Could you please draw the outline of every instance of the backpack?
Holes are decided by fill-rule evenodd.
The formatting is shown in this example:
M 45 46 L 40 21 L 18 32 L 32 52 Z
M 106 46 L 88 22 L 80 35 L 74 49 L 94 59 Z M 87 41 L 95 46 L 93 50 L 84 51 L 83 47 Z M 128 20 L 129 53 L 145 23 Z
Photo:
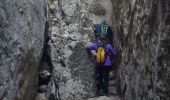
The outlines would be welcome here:
M 109 29 L 108 25 L 98 24 L 96 24 L 95 26 L 94 24 L 95 34 L 97 38 L 100 37 L 106 38 L 108 34 L 108 27 Z
M 96 63 L 99 64 L 103 64 L 105 62 L 105 58 L 106 54 L 105 49 L 106 44 L 105 40 L 99 40 L 98 45 L 96 59 Z

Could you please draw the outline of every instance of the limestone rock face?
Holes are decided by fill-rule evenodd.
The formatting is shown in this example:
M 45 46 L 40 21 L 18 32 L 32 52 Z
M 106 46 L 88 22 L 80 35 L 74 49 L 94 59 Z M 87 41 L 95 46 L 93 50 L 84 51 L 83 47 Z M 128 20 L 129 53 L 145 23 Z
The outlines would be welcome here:
M 105 16 L 107 12 L 105 7 L 100 3 L 102 2 L 97 1 L 95 2 L 94 2 L 90 5 L 89 12 L 90 12 L 96 15 L 101 16 Z
M 92 39 L 94 39 L 94 34 L 92 33 L 91 22 L 89 18 L 88 8 L 91 3 L 91 0 L 54 0 L 54 1 L 51 6 L 50 4 L 49 10 L 50 24 L 50 39 L 49 43 L 50 47 L 50 54 L 53 67 L 52 76 L 51 80 L 49 83 L 49 91 L 47 94 L 49 93 L 50 98 L 54 97 L 54 100 L 86 100 L 87 97 L 91 97 L 95 95 L 96 89 L 94 74 L 95 68 L 94 63 L 91 62 L 86 52 L 85 47 L 88 43 L 89 44 Z
M 53 98 L 55 100 L 59 99 L 60 100 L 87 100 L 87 98 L 94 97 L 96 94 L 96 87 L 95 74 L 94 76 L 95 71 L 94 58 L 89 58 L 84 47 L 88 44 L 93 41 L 94 41 L 94 34 L 92 28 L 92 23 L 101 23 L 104 19 L 108 21 L 111 21 L 111 15 L 112 5 L 110 1 L 108 0 L 102 0 L 98 1 L 94 0 L 54 0 L 54 2 L 50 5 L 49 9 L 50 27 L 49 31 L 50 39 L 49 43 L 50 49 L 50 55 L 53 68 L 51 81 L 49 82 L 47 96 L 49 96 L 49 98 Z
M 87 100 L 122 100 L 118 97 L 116 96 L 108 96 L 110 97 L 104 96 L 98 96 L 100 97 L 90 98 Z
M 169 15 L 170 15 L 169 11 L 170 9 L 169 0 L 112 0 L 114 14 L 113 15 L 114 28 L 116 32 L 114 37 L 115 39 L 115 45 L 120 49 L 121 57 L 120 55 L 121 63 L 120 61 L 119 71 L 118 75 L 119 75 L 120 92 L 125 100 L 148 100 L 152 99 L 157 100 L 170 100 L 170 82 L 169 78 L 170 72 L 170 62 L 169 58 L 170 56 L 169 52 L 170 50 L 169 46 L 170 36 L 169 34 L 170 30 Z
M 46 4 L 45 0 L 1 0 L 0 3 L 0 100 L 33 100 L 33 99 L 35 92 L 35 86 L 38 67 L 42 52 L 44 40 L 45 27 L 46 19 Z

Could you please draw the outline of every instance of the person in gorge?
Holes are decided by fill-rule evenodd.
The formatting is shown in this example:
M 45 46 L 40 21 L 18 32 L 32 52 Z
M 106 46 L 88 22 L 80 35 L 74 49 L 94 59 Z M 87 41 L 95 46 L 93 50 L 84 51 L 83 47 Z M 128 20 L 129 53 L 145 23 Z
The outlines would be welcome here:
M 111 40 L 112 32 L 110 28 L 109 30 L 109 26 L 105 24 L 106 21 L 102 22 L 104 23 L 98 24 L 95 24 L 93 27 L 95 35 L 96 38 L 94 43 L 91 44 L 86 46 L 87 53 L 91 56 L 88 56 L 91 57 L 92 54 L 95 58 L 96 77 L 97 81 L 97 95 L 100 96 L 108 96 L 108 92 L 109 78 L 109 73 L 112 67 L 112 61 L 115 59 L 116 55 L 116 49 L 112 47 Z

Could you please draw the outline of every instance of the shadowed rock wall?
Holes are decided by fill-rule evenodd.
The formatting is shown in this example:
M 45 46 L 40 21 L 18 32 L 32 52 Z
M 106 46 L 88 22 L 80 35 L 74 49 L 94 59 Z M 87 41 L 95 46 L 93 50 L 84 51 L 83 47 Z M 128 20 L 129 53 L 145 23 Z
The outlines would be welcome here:
M 34 96 L 35 92 L 37 72 L 39 64 L 40 58 L 41 58 L 44 40 L 45 29 L 46 17 L 46 4 L 45 0 L 0 0 L 0 100 L 32 100 Z
M 170 100 L 170 71 L 170 59 L 169 61 L 170 53 L 169 55 L 170 48 L 169 44 L 170 38 L 170 25 L 169 21 L 170 0 L 112 0 L 113 8 L 113 25 L 115 30 L 114 41 L 115 45 L 120 49 L 121 53 L 121 59 L 118 76 L 119 74 L 120 93 L 125 100 Z

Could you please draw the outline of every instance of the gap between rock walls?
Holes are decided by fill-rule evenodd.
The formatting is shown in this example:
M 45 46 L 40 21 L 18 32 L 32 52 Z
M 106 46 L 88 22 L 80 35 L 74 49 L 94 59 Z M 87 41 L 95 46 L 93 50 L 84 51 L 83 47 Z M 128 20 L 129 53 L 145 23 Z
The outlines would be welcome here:
M 114 32 L 113 41 L 113 46 L 118 49 L 118 58 L 116 61 L 114 69 L 110 74 L 109 88 L 109 92 L 112 98 L 119 95 L 123 100 L 147 100 L 151 99 L 158 100 L 166 100 L 170 99 L 169 94 L 170 89 L 164 89 L 170 86 L 165 84 L 170 82 L 168 78 L 170 74 L 168 71 L 169 60 L 167 59 L 169 56 L 169 38 L 168 34 L 169 30 L 169 1 L 153 0 L 148 1 L 144 0 L 131 0 L 127 1 L 119 0 L 89 0 L 85 1 L 81 0 L 52 0 L 50 3 L 48 12 L 49 20 L 49 37 L 46 42 L 45 52 L 40 65 L 38 90 L 40 93 L 40 97 L 48 98 L 52 98 L 52 100 L 66 100 L 68 99 L 73 100 L 77 97 L 77 100 L 83 100 L 92 99 L 96 100 L 101 98 L 91 98 L 95 96 L 95 90 L 94 73 L 89 73 L 95 71 L 93 68 L 94 64 L 89 60 L 85 50 L 80 48 L 94 40 L 93 32 L 91 29 L 92 23 L 96 24 L 100 23 L 104 20 L 112 27 Z M 89 90 L 93 92 L 90 95 Z
M 46 23 L 46 29 L 44 48 L 44 53 L 40 64 L 38 76 L 38 86 L 37 90 L 38 94 L 37 96 L 37 100 L 42 99 L 47 99 L 51 98 L 53 100 L 62 100 L 60 96 L 60 95 L 64 96 L 58 92 L 63 91 L 58 89 L 62 87 L 60 87 L 59 84 L 63 84 L 64 83 L 53 82 L 58 79 L 53 79 L 57 77 L 55 76 L 54 78 L 53 72 L 54 68 L 53 63 L 51 56 L 52 51 L 50 50 L 53 48 L 50 42 L 54 41 L 53 40 L 53 35 L 59 36 L 59 34 L 61 30 L 62 32 L 60 35 L 65 34 L 65 30 L 59 29 L 59 31 L 56 31 L 59 33 L 54 33 L 56 32 L 53 28 L 59 25 L 59 28 L 69 26 L 68 22 L 69 23 L 72 25 L 77 24 L 82 24 L 82 22 L 85 26 L 83 30 L 83 32 L 87 25 L 90 25 L 89 27 L 92 27 L 88 22 L 86 26 L 86 24 L 84 21 L 76 22 L 74 20 L 75 20 L 73 15 L 72 14 L 73 18 L 68 16 L 68 14 L 71 14 L 71 12 L 68 12 L 69 8 L 66 9 L 61 0 L 53 0 L 55 1 L 49 3 L 52 5 L 51 8 L 48 8 L 48 16 L 50 16 L 52 17 L 49 17 L 49 21 L 50 22 Z M 84 16 L 80 16 L 79 14 L 81 13 L 78 13 L 77 20 L 86 20 L 83 18 L 85 18 L 92 21 L 90 22 L 95 24 L 103 22 L 102 21 L 102 20 L 106 20 L 106 21 L 111 27 L 112 21 L 111 23 L 112 17 L 112 6 L 110 1 L 108 0 L 105 1 L 93 2 L 81 2 L 87 4 L 88 4 L 89 7 L 85 7 L 90 9 L 86 9 L 87 10 L 91 9 L 90 10 L 91 14 L 90 13 L 86 13 L 87 15 L 81 14 Z M 110 72 L 109 83 L 109 95 L 117 95 L 117 85 L 116 80 L 117 82 L 116 76 L 117 72 L 116 74 L 116 67 L 114 70 Z M 71 66 L 66 64 L 64 60 L 59 61 L 60 65 Z M 57 45 L 59 46 L 61 46 L 62 42 L 59 38 L 57 42 L 59 42 L 61 43 Z M 77 4 L 77 8 L 79 6 L 88 6 L 86 5 Z M 89 95 L 82 97 L 84 98 L 89 98 L 91 97 L 90 95 L 88 96 Z M 60 54 L 60 53 L 64 51 L 61 50 L 56 51 Z M 82 56 L 84 56 L 83 54 L 87 52 L 83 52 L 85 51 L 81 49 L 79 50 L 83 51 Z M 66 25 L 67 26 L 63 26 L 62 23 L 63 23 L 66 22 Z M 73 5 L 72 9 L 74 9 L 76 13 L 76 10 Z M 70 65 L 74 65 L 73 66 L 78 62 L 74 62 L 74 63 Z M 73 21 L 71 21 L 67 20 L 70 19 L 68 18 L 73 19 Z M 58 78 L 61 78 L 65 76 L 63 76 L 58 76 Z M 71 96 L 77 94 L 68 94 Z M 87 67 L 90 67 L 92 65 L 87 65 Z M 94 82 L 90 83 L 87 84 L 94 84 Z M 69 46 L 73 48 L 74 50 L 74 46 Z M 84 59 L 82 60 L 87 60 L 87 57 Z M 74 70 L 72 75 L 73 77 L 74 75 Z M 93 31 L 91 34 L 92 35 L 94 35 Z M 74 37 L 74 33 L 69 35 L 73 35 Z M 80 74 L 83 72 L 77 72 Z M 81 71 L 81 70 L 84 71 L 82 69 L 78 69 Z M 76 1 L 72 3 L 77 3 Z M 74 28 L 74 26 L 72 30 L 73 32 Z M 94 89 L 93 90 L 96 94 L 95 90 Z M 64 73 L 59 73 L 62 74 L 66 74 Z M 96 81 L 94 80 L 89 80 L 92 81 Z M 73 84 L 77 84 L 75 83 L 70 83 Z M 72 6 L 67 5 L 70 7 Z M 84 72 L 86 69 L 85 67 Z M 98 9 L 99 6 L 100 9 Z M 86 85 L 87 87 L 89 86 L 87 85 Z M 89 15 L 91 16 L 86 16 Z M 81 34 L 83 33 L 78 33 Z M 86 53 L 85 56 L 87 55 Z M 77 56 L 72 56 L 75 57 Z M 53 59 L 56 60 L 58 59 Z M 81 60 L 80 63 L 82 62 Z M 70 92 L 72 91 L 67 91 Z M 84 96 L 83 92 L 82 93 Z M 60 18 L 61 16 L 61 20 Z

